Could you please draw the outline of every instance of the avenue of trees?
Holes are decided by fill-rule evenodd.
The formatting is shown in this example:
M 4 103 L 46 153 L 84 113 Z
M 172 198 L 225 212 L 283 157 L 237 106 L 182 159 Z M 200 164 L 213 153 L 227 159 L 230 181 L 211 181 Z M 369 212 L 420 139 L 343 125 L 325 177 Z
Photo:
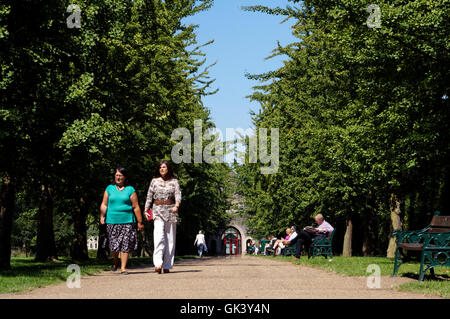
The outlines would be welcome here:
M 0 170 L 1 178 L 0 201 L 0 268 L 10 268 L 11 246 L 24 248 L 32 253 L 38 262 L 68 254 L 77 261 L 88 258 L 86 242 L 88 226 L 98 227 L 98 210 L 105 187 L 111 182 L 115 166 L 128 168 L 142 208 L 150 181 L 160 160 L 169 159 L 175 141 L 171 140 L 172 129 L 183 126 L 192 132 L 194 120 L 201 119 L 205 130 L 212 125 L 208 109 L 203 106 L 201 97 L 213 93 L 201 47 L 196 40 L 195 25 L 183 25 L 182 19 L 208 9 L 213 0 L 123 0 L 82 0 L 76 1 L 44 0 L 0 0 Z M 229 167 L 223 164 L 181 164 L 174 167 L 183 191 L 177 247 L 179 253 L 193 252 L 192 242 L 199 227 L 208 233 L 226 224 L 230 189 L 228 185 Z M 66 23 L 68 4 L 77 4 L 81 10 L 80 28 L 69 28 Z M 147 223 L 143 238 L 151 239 L 152 225 Z M 104 257 L 104 251 L 99 248 L 98 257 Z
M 244 197 L 245 216 L 255 239 L 277 234 L 292 224 L 302 227 L 311 224 L 313 215 L 320 212 L 337 228 L 335 252 L 345 255 L 393 255 L 394 242 L 389 238 L 393 229 L 425 227 L 437 209 L 443 215 L 450 215 L 450 91 L 450 8 L 448 0 L 376 1 L 381 13 L 379 26 L 367 25 L 369 2 L 358 0 L 291 0 L 287 8 L 245 7 L 249 14 L 270 14 L 295 20 L 292 31 L 297 40 L 286 46 L 279 45 L 272 54 L 285 56 L 284 66 L 271 72 L 246 76 L 259 82 L 249 99 L 260 103 L 260 110 L 252 114 L 255 128 L 279 128 L 280 158 L 277 174 L 261 174 L 261 163 L 234 164 L 237 191 Z M 75 260 L 88 259 L 86 236 L 98 228 L 98 210 L 104 189 L 111 182 L 114 167 L 121 166 L 128 168 L 142 208 L 149 183 L 160 159 L 170 159 L 175 141 L 170 138 L 174 128 L 187 128 L 193 137 L 195 120 L 202 120 L 204 131 L 214 126 L 201 97 L 214 93 L 202 49 L 205 44 L 196 44 L 196 26 L 184 24 L 182 19 L 212 7 L 214 0 L 45 0 L 0 0 L 0 269 L 10 268 L 11 248 L 21 247 L 41 262 L 69 254 Z M 192 253 L 195 235 L 199 229 L 211 234 L 227 224 L 229 199 L 234 190 L 231 168 L 225 164 L 193 163 L 174 165 L 183 193 L 177 240 L 177 253 Z M 71 4 L 80 6 L 80 27 L 69 28 L 67 7 Z M 151 248 L 152 224 L 147 224 L 140 242 Z M 105 257 L 105 251 L 99 248 L 98 257 Z M 104 237 L 104 228 L 97 229 Z
M 442 215 L 450 215 L 450 91 L 450 6 L 448 0 L 376 1 L 381 13 L 379 27 L 369 27 L 366 23 L 371 13 L 366 10 L 370 2 L 358 0 L 313 0 L 293 1 L 285 8 L 271 8 L 256 6 L 243 8 L 256 14 L 270 14 L 296 20 L 291 32 L 298 39 L 289 45 L 276 47 L 273 54 L 286 56 L 283 66 L 272 72 L 247 77 L 260 81 L 249 99 L 260 103 L 260 111 L 253 114 L 255 128 L 280 128 L 280 167 L 277 174 L 263 175 L 259 171 L 260 163 L 237 166 L 241 194 L 245 196 L 249 226 L 260 237 L 279 233 L 287 226 L 294 224 L 302 227 L 313 223 L 313 216 L 320 212 L 337 228 L 335 249 L 345 256 L 358 255 L 393 255 L 394 242 L 389 237 L 394 228 L 420 229 L 427 225 L 435 211 L 440 211 Z

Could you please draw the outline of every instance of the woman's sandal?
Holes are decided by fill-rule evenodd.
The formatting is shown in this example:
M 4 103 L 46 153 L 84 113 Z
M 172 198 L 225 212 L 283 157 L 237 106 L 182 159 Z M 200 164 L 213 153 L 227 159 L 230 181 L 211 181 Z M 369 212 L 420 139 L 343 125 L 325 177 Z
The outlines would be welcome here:
M 121 271 L 121 274 L 124 275 L 128 275 L 129 274 L 127 270 L 123 271 Z
M 160 274 L 161 274 L 162 270 L 162 267 L 155 267 L 155 272 L 156 272 Z

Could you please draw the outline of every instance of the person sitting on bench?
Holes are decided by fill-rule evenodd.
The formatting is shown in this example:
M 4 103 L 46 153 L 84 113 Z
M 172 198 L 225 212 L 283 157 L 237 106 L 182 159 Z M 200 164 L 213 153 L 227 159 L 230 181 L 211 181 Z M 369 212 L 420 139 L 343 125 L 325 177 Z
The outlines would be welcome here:
M 267 255 L 273 252 L 273 247 L 277 239 L 275 236 L 270 235 L 266 238 L 270 241 L 269 242 L 265 247 L 264 251 L 264 255 Z
M 296 244 L 296 252 L 294 258 L 299 260 L 302 250 L 304 244 L 307 250 L 311 244 L 314 237 L 326 237 L 329 233 L 333 232 L 334 228 L 330 224 L 324 220 L 323 214 L 317 214 L 314 219 L 318 226 L 316 227 L 307 226 L 294 237 L 290 237 L 289 241 L 283 241 L 283 244 L 288 245 L 292 245 Z
M 291 228 L 288 228 L 285 230 L 286 236 L 287 237 L 276 240 L 275 244 L 274 244 L 273 248 L 275 252 L 273 256 L 278 255 L 280 255 L 281 251 L 285 246 L 282 242 L 284 240 L 289 240 L 290 236 L 290 235 L 292 232 Z
M 294 245 L 298 238 L 298 235 L 296 231 L 296 226 L 291 226 L 290 231 L 291 229 L 291 232 L 289 236 L 289 240 L 281 240 L 281 243 L 285 246 L 289 246 Z

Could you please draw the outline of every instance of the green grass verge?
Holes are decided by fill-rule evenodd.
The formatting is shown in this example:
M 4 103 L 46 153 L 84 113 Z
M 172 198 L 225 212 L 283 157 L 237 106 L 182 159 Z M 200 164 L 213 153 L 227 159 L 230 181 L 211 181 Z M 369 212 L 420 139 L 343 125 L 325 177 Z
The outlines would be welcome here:
M 92 259 L 82 262 L 74 262 L 69 258 L 61 258 L 57 261 L 45 262 L 34 262 L 32 257 L 13 257 L 11 260 L 11 270 L 4 271 L 0 271 L 0 294 L 15 293 L 59 283 L 65 281 L 74 272 L 67 272 L 68 265 L 75 263 L 79 265 L 82 276 L 96 274 L 110 269 L 111 265 L 111 260 L 102 260 Z M 128 265 L 130 266 L 142 264 L 151 264 L 152 260 L 147 256 L 142 258 L 130 258 Z
M 111 264 L 111 260 L 99 260 L 95 259 L 96 251 L 89 251 L 90 260 L 82 262 L 74 262 L 69 258 L 60 257 L 58 261 L 44 262 L 34 262 L 34 257 L 11 257 L 11 270 L 5 271 L 0 271 L 0 294 L 16 293 L 63 282 L 73 273 L 67 271 L 68 265 L 75 263 L 79 265 L 82 276 L 86 275 L 90 275 L 110 270 Z M 152 258 L 148 257 L 137 258 L 136 256 L 129 259 L 128 266 L 144 264 L 152 264 Z M 182 256 L 176 256 L 174 260 L 189 259 L 196 258 L 196 255 L 186 255 Z
M 417 292 L 429 295 L 438 295 L 443 298 L 450 299 L 450 284 L 449 280 L 428 280 L 430 281 L 418 282 L 412 282 L 400 285 L 401 286 L 396 287 L 397 290 L 402 291 Z
M 322 257 L 318 257 L 309 259 L 304 256 L 299 260 L 292 261 L 292 256 L 285 257 L 283 256 L 264 256 L 258 255 L 257 257 L 267 258 L 274 260 L 289 261 L 295 264 L 323 269 L 329 271 L 350 276 L 369 276 L 374 272 L 367 272 L 367 267 L 372 264 L 379 265 L 382 276 L 391 276 L 393 271 L 394 260 L 386 257 L 347 257 L 337 256 L 333 257 L 332 261 Z M 439 267 L 435 268 L 436 279 L 432 279 L 428 272 L 424 282 L 413 282 L 400 285 L 394 288 L 400 291 L 405 291 L 416 292 L 431 295 L 438 295 L 444 298 L 450 298 L 450 267 Z M 417 280 L 420 263 L 412 261 L 404 264 L 399 268 L 398 276 L 408 277 Z

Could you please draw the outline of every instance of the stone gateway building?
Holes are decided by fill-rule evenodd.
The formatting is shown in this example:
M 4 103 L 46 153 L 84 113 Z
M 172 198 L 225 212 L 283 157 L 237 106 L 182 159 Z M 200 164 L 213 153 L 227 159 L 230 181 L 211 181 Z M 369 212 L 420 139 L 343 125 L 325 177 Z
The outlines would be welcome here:
M 243 198 L 239 195 L 235 193 L 232 199 L 232 209 L 227 211 L 232 217 L 231 221 L 227 227 L 219 230 L 218 233 L 213 236 L 207 236 L 206 240 L 209 252 L 209 255 L 242 255 L 247 253 L 246 251 L 247 243 L 251 241 L 255 242 L 252 236 L 248 235 L 248 230 L 245 224 L 245 219 L 238 214 L 238 211 L 242 210 L 243 206 Z

